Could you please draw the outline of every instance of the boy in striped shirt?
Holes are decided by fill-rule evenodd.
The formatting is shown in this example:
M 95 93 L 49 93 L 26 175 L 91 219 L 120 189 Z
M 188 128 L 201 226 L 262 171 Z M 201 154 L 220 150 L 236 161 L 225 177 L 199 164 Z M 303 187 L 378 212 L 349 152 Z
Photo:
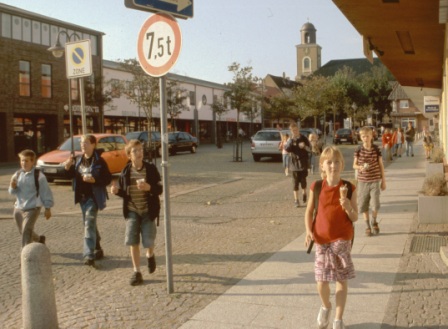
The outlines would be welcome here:
M 358 192 L 358 203 L 360 207 L 360 212 L 362 213 L 367 226 L 366 231 L 366 237 L 380 232 L 377 220 L 378 212 L 380 208 L 380 190 L 386 190 L 386 184 L 383 161 L 380 148 L 372 143 L 373 137 L 373 131 L 368 127 L 364 127 L 360 129 L 360 137 L 363 144 L 355 151 L 353 168 L 359 172 L 357 176 L 358 182 L 357 188 Z M 370 204 L 372 209 L 371 220 L 369 214 L 369 208 Z

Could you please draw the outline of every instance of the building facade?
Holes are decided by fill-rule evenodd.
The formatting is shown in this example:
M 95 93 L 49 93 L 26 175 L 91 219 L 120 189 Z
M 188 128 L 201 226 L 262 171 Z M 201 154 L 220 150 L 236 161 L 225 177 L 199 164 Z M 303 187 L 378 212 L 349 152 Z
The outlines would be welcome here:
M 103 33 L 33 13 L 11 6 L 0 4 L 0 132 L 0 162 L 10 162 L 17 161 L 17 153 L 26 148 L 34 149 L 38 155 L 55 148 L 70 134 L 70 120 L 68 108 L 69 93 L 72 99 L 74 133 L 81 133 L 80 96 L 79 79 L 67 80 L 65 57 L 57 58 L 47 49 L 55 44 L 58 38 L 63 47 L 67 41 L 90 40 L 91 47 L 93 76 L 84 78 L 85 90 L 85 105 L 88 131 L 101 131 L 102 127 L 101 103 L 97 98 L 102 89 L 102 39 Z

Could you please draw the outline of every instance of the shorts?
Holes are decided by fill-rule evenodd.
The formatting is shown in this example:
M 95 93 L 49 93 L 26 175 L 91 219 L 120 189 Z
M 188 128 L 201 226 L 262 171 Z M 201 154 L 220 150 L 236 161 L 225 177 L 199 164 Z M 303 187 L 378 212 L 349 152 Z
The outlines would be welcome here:
M 380 185 L 381 181 L 369 182 L 362 182 L 358 181 L 357 190 L 358 188 L 358 199 L 359 211 L 362 213 L 368 212 L 370 203 L 371 203 L 371 207 L 373 211 L 378 211 L 380 208 Z
M 315 262 L 315 278 L 316 282 L 333 282 L 337 281 L 341 282 L 350 279 L 355 278 L 355 271 L 353 262 L 351 256 L 351 241 L 341 240 L 337 240 L 337 241 L 327 244 L 320 245 L 316 243 Z
M 307 183 L 306 178 L 308 174 L 308 170 L 304 170 L 300 171 L 293 171 L 292 179 L 293 185 L 293 189 L 294 191 L 298 191 L 299 189 L 299 183 L 303 190 L 305 190 L 307 186 Z
M 135 245 L 139 245 L 140 241 L 140 235 L 142 240 L 142 244 L 144 248 L 150 248 L 154 247 L 157 230 L 155 220 L 150 220 L 148 212 L 141 216 L 135 212 L 130 211 L 126 220 L 126 224 L 125 245 L 130 246 Z

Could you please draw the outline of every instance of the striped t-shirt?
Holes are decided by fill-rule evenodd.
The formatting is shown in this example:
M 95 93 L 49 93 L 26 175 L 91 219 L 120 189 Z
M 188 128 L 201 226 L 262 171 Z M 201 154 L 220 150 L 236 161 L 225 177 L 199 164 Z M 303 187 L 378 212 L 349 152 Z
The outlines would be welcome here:
M 130 189 L 129 187 L 130 198 L 128 206 L 129 210 L 137 213 L 141 215 L 148 212 L 147 206 L 148 207 L 145 195 L 146 195 L 146 192 L 138 189 L 136 181 L 139 179 L 145 179 L 146 175 L 146 170 L 144 166 L 143 166 L 142 170 L 138 171 L 133 167 L 131 167 L 130 180 Z
M 381 150 L 376 145 L 372 144 L 372 147 L 369 149 L 364 148 L 362 145 L 356 150 L 354 155 L 358 160 L 357 164 L 363 167 L 366 163 L 368 167 L 358 172 L 357 179 L 361 182 L 373 182 L 381 180 L 381 170 L 379 164 L 379 160 L 381 157 Z

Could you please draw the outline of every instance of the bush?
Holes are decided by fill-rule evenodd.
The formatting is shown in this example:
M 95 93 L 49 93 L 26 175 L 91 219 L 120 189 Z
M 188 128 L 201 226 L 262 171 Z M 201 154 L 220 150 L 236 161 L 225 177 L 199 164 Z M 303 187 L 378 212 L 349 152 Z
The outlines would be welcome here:
M 445 157 L 443 149 L 439 147 L 435 147 L 433 150 L 432 155 L 432 159 L 434 163 L 442 163 Z
M 422 188 L 422 193 L 426 196 L 441 196 L 448 195 L 448 190 L 447 183 L 445 180 L 444 174 L 442 173 L 438 173 L 433 175 L 432 175 L 425 178 Z

